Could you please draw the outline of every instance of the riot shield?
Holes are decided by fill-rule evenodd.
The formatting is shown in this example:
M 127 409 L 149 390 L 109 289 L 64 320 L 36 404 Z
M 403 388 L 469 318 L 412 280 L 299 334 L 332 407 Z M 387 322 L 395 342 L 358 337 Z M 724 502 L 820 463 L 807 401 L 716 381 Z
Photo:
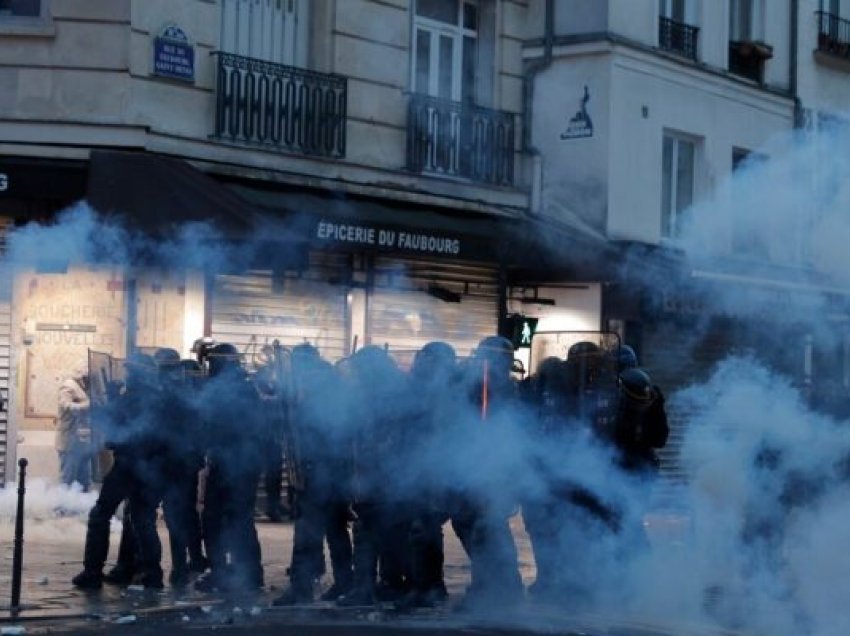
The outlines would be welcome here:
M 295 386 L 292 365 L 291 351 L 276 340 L 271 345 L 271 356 L 268 362 L 272 371 L 272 382 L 274 386 L 274 393 L 270 401 L 272 416 L 279 428 L 283 449 L 283 468 L 290 508 L 294 504 L 295 492 L 304 489 L 304 481 L 301 469 L 301 452 L 298 427 L 295 414 L 299 392 Z
M 93 446 L 97 451 L 92 463 L 94 481 L 99 483 L 112 466 L 112 460 L 111 453 L 104 449 L 104 427 L 108 425 L 107 419 L 109 416 L 106 410 L 110 400 L 114 399 L 126 380 L 126 370 L 123 359 L 116 358 L 110 354 L 89 349 L 88 354 L 90 414 L 92 426 L 92 438 Z
M 539 331 L 532 335 L 529 367 L 534 375 L 542 361 L 553 357 L 563 361 L 564 385 L 568 393 L 565 403 L 569 411 L 565 416 L 587 422 L 602 436 L 610 435 L 616 411 L 618 391 L 618 357 L 621 344 L 617 333 L 602 331 Z

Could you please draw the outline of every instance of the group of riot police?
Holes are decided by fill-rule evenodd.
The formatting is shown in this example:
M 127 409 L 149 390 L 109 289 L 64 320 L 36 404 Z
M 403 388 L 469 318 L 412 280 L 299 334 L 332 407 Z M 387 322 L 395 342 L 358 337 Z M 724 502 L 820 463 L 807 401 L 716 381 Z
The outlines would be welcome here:
M 416 352 L 409 369 L 403 370 L 384 347 L 368 346 L 332 365 L 310 344 L 266 347 L 260 367 L 249 374 L 233 345 L 211 343 L 199 348 L 199 360 L 182 361 L 173 349 L 128 358 L 126 382 L 113 386 L 95 421 L 115 458 L 88 519 L 84 569 L 73 581 L 81 589 L 136 580 L 147 587 L 162 587 L 161 550 L 155 524 L 158 505 L 163 506 L 172 555 L 171 585 L 185 585 L 196 572 L 195 588 L 206 593 L 257 590 L 264 585 L 261 551 L 254 522 L 257 487 L 270 448 L 282 448 L 295 525 L 288 586 L 275 605 L 312 603 L 325 568 L 324 545 L 329 547 L 333 583 L 320 597 L 343 606 L 361 606 L 389 600 L 402 607 L 434 606 L 448 597 L 443 575 L 443 529 L 449 522 L 471 561 L 471 581 L 463 602 L 465 606 L 508 607 L 525 596 L 510 519 L 521 510 L 534 552 L 538 577 L 528 592 L 543 598 L 575 593 L 576 580 L 565 576 L 583 548 L 577 536 L 589 542 L 601 531 L 628 550 L 637 531 L 626 506 L 588 473 L 613 473 L 632 484 L 646 484 L 657 468 L 655 450 L 665 444 L 668 430 L 662 395 L 626 345 L 605 348 L 589 340 L 572 345 L 565 359 L 547 357 L 530 378 L 516 379 L 513 343 L 497 336 L 482 339 L 470 357 L 461 359 L 449 344 L 433 341 Z M 111 518 L 123 501 L 125 520 L 117 566 L 104 576 Z M 588 449 L 596 461 L 576 460 L 576 449 Z

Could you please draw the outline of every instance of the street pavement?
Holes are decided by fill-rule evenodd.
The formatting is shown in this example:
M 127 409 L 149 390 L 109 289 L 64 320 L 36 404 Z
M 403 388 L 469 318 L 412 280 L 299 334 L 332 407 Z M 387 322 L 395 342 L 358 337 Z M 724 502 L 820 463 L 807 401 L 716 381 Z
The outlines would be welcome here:
M 15 627 L 24 627 L 26 634 L 43 633 L 86 634 L 90 633 L 161 634 L 195 633 L 199 630 L 215 630 L 217 634 L 297 634 L 301 636 L 392 634 L 509 634 L 548 633 L 623 636 L 682 635 L 699 636 L 723 633 L 700 626 L 656 625 L 613 617 L 574 616 L 560 608 L 528 604 L 513 609 L 489 608 L 486 614 L 461 613 L 455 609 L 469 581 L 469 564 L 462 547 L 449 527 L 445 528 L 446 544 L 445 577 L 451 600 L 445 607 L 401 613 L 388 606 L 342 609 L 328 603 L 285 609 L 271 607 L 271 602 L 284 588 L 292 543 L 292 523 L 270 523 L 259 517 L 257 525 L 263 551 L 266 585 L 264 592 L 250 597 L 211 597 L 188 590 L 178 591 L 167 588 L 157 593 L 105 586 L 100 592 L 84 593 L 73 589 L 69 580 L 81 569 L 88 499 L 77 502 L 77 508 L 58 517 L 48 503 L 27 516 L 25 531 L 23 579 L 20 615 L 14 619 L 9 616 L 14 523 L 0 504 L 0 627 L 4 635 L 16 633 Z M 535 571 L 529 541 L 519 517 L 514 517 L 512 527 L 519 551 L 521 575 L 526 586 L 534 581 Z M 113 522 L 110 557 L 114 558 L 120 534 L 120 522 Z M 160 523 L 166 575 L 170 568 L 164 524 Z

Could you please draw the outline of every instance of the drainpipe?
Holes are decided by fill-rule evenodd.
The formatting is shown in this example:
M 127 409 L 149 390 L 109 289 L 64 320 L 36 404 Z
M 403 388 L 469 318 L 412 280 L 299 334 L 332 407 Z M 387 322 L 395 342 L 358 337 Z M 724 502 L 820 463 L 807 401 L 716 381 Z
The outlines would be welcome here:
M 794 105 L 793 118 L 793 124 L 794 128 L 802 128 L 804 124 L 803 111 L 802 103 L 798 93 L 798 62 L 799 20 L 799 0 L 790 0 L 790 39 L 789 74 L 789 88 Z
M 553 57 L 554 27 L 554 0 L 546 0 L 544 20 L 545 25 L 544 40 L 544 53 L 542 58 L 533 61 L 526 67 L 523 88 L 523 150 L 532 160 L 532 186 L 530 211 L 535 214 L 539 212 L 541 205 L 542 173 L 542 160 L 540 151 L 532 144 L 532 131 L 534 84 L 536 76 L 551 65 Z

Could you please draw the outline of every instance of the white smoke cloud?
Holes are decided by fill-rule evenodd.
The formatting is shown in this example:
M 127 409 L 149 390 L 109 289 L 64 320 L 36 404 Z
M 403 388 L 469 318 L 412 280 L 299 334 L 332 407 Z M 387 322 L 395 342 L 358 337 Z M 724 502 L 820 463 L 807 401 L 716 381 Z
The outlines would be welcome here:
M 672 395 L 669 402 L 687 414 L 680 460 L 688 479 L 680 500 L 692 527 L 675 543 L 658 544 L 631 572 L 644 586 L 636 588 L 632 610 L 778 635 L 805 633 L 826 636 L 847 633 L 846 579 L 850 569 L 842 536 L 850 512 L 844 503 L 850 482 L 850 432 L 843 412 L 813 407 L 797 380 L 765 362 L 798 351 L 806 333 L 839 348 L 845 337 L 845 322 L 830 320 L 827 314 L 839 312 L 850 289 L 850 214 L 850 164 L 846 152 L 850 140 L 846 128 L 779 136 L 760 150 L 767 160 L 754 160 L 720 184 L 715 192 L 688 211 L 678 244 L 686 253 L 689 267 L 704 272 L 733 273 L 739 278 L 714 285 L 705 297 L 705 314 L 733 316 L 742 331 L 738 337 L 760 343 L 753 357 L 731 357 L 719 363 L 708 380 Z M 841 386 L 843 359 L 821 360 L 813 383 L 827 382 L 843 391 L 831 405 L 848 401 L 848 388 Z M 692 334 L 694 344 L 704 335 L 696 325 Z M 641 281 L 664 290 L 664 281 Z M 788 341 L 788 333 L 798 333 L 800 342 Z M 803 355 L 794 360 L 802 370 Z
M 756 358 L 731 358 L 720 364 L 707 382 L 670 397 L 670 402 L 695 414 L 687 423 L 681 461 L 689 478 L 678 502 L 688 517 L 671 538 L 663 538 L 663 513 L 649 517 L 652 540 L 643 545 L 634 537 L 643 527 L 648 486 L 612 468 L 611 451 L 579 433 L 559 445 L 535 440 L 536 414 L 522 409 L 485 429 L 474 411 L 455 414 L 457 427 L 440 446 L 427 447 L 412 465 L 396 465 L 395 486 L 416 493 L 417 481 L 404 475 L 447 474 L 459 489 L 489 494 L 494 505 L 542 494 L 553 478 L 583 487 L 620 511 L 624 535 L 606 534 L 580 516 L 565 524 L 558 538 L 576 557 L 571 579 L 590 599 L 564 598 L 562 605 L 609 616 L 719 624 L 761 630 L 780 636 L 798 633 L 803 626 L 817 636 L 843 634 L 850 620 L 846 607 L 848 562 L 842 540 L 850 513 L 844 499 L 849 481 L 850 434 L 834 419 L 811 410 L 791 379 L 769 369 Z M 750 257 L 752 276 L 763 276 L 764 260 L 778 269 L 801 264 L 818 269 L 838 285 L 850 282 L 846 245 L 850 244 L 849 168 L 841 150 L 848 147 L 845 136 L 837 133 L 806 138 L 792 136 L 774 141 L 764 150 L 771 160 L 734 174 L 715 194 L 692 209 L 680 242 L 694 266 L 709 270 L 726 264 L 733 244 L 745 248 L 739 257 Z M 206 226 L 186 227 L 168 241 L 153 241 L 134 234 L 116 223 L 104 223 L 83 204 L 62 215 L 52 227 L 27 226 L 16 230 L 10 240 L 10 261 L 30 265 L 51 245 L 51 258 L 76 262 L 164 262 L 173 267 L 234 270 L 250 261 L 253 243 L 224 252 L 216 232 Z M 743 286 L 725 285 L 723 293 L 711 298 L 707 310 L 751 320 L 754 330 L 770 329 L 760 321 L 773 306 Z M 839 337 L 820 316 L 828 301 L 819 294 L 790 295 L 782 318 Z M 87 511 L 92 501 L 34 485 L 33 516 L 50 518 L 57 506 L 69 504 Z M 376 391 L 385 410 L 409 414 L 411 395 Z M 464 382 L 448 386 L 450 402 L 468 398 Z M 8 489 L 0 494 L 0 519 L 5 520 L 14 495 Z M 536 469 L 542 462 L 551 472 L 545 476 Z M 346 409 L 325 407 L 336 416 Z M 342 405 L 351 396 L 335 395 Z M 661 289 L 666 281 L 648 281 Z M 786 343 L 777 341 L 772 344 L 779 351 Z

